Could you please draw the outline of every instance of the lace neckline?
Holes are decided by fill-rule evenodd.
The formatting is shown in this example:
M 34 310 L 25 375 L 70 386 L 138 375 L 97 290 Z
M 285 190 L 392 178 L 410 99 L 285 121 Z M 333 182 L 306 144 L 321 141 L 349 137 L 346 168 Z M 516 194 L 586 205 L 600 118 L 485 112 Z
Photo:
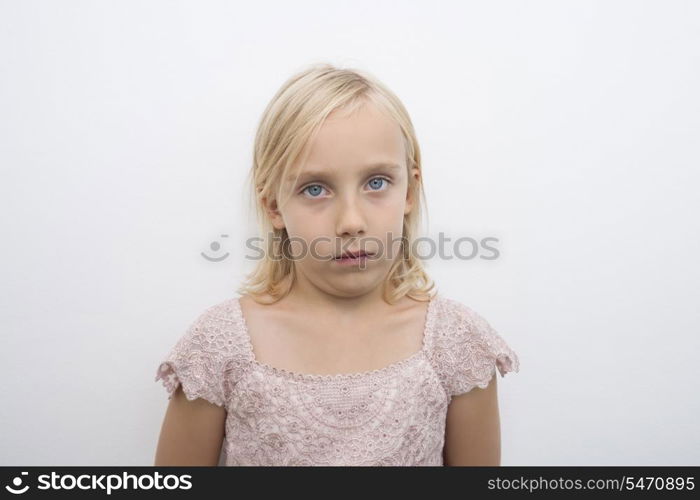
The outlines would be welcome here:
M 362 379 L 378 376 L 383 376 L 400 369 L 422 358 L 426 355 L 431 334 L 434 328 L 435 310 L 435 304 L 440 296 L 437 292 L 429 301 L 425 316 L 421 346 L 419 350 L 407 357 L 380 368 L 365 371 L 327 374 L 318 374 L 297 372 L 273 366 L 258 360 L 255 355 L 246 319 L 242 311 L 239 296 L 233 300 L 235 314 L 244 343 L 249 362 L 260 369 L 279 377 L 302 381 L 340 381 Z

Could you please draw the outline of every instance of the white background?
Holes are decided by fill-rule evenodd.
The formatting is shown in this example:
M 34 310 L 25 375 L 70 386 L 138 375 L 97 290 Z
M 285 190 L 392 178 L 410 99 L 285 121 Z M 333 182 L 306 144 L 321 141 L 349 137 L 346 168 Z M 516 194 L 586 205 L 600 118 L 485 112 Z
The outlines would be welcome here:
M 412 115 L 422 150 L 429 225 L 424 234 L 499 238 L 497 260 L 429 260 L 426 265 L 441 291 L 482 313 L 520 356 L 521 371 L 499 379 L 503 465 L 675 465 L 700 463 L 700 374 L 698 190 L 700 155 L 700 4 L 691 1 L 327 2 L 221 2 L 201 1 L 3 1 L 0 5 L 0 157 L 1 243 L 0 460 L 1 465 L 151 465 L 167 400 L 164 388 L 153 381 L 158 363 L 202 309 L 230 297 L 253 262 L 245 260 L 244 238 L 255 234 L 246 181 L 257 119 L 281 82 L 310 63 L 327 62 L 370 71 L 396 92 Z M 221 263 L 208 262 L 199 255 L 217 239 L 231 255 Z

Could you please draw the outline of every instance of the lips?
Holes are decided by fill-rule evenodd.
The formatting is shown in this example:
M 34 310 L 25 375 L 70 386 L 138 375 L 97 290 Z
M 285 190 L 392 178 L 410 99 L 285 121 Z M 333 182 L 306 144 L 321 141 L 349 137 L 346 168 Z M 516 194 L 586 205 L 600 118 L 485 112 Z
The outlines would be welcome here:
M 367 252 L 363 250 L 357 250 L 355 251 L 350 251 L 344 252 L 341 256 L 335 257 L 336 259 L 349 258 L 357 258 L 361 256 L 370 256 L 374 254 Z

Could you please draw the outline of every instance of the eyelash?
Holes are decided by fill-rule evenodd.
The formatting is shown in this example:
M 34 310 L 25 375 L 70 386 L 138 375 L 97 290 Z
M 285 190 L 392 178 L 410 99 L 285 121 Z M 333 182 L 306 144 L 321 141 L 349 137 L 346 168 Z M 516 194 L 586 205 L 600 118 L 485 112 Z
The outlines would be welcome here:
M 368 182 L 368 183 L 372 181 L 377 179 L 381 179 L 385 181 L 388 185 L 392 184 L 391 180 L 385 177 L 379 176 L 378 176 L 371 178 Z M 309 184 L 300 191 L 300 195 L 305 195 L 304 194 L 308 188 L 315 186 L 319 186 L 323 187 L 319 184 Z M 319 198 L 321 196 L 309 196 L 310 200 L 311 199 Z M 379 189 L 377 190 L 370 190 L 374 192 L 379 192 L 383 191 L 383 189 Z

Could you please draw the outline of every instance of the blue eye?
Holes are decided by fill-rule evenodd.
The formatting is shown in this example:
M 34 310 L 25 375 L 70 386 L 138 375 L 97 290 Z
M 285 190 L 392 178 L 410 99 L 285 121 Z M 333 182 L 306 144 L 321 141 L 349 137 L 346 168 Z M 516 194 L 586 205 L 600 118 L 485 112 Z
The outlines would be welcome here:
M 323 189 L 322 186 L 318 185 L 319 184 L 316 184 L 308 186 L 302 190 L 302 193 L 311 192 L 308 190 L 314 189 L 315 194 L 314 194 L 310 197 L 319 197 L 316 195 L 320 194 L 321 190 Z
M 372 185 L 375 187 L 381 188 L 382 187 L 381 183 L 378 187 L 376 183 L 374 184 L 372 184 L 373 182 L 378 181 L 383 181 L 387 183 L 389 182 L 388 179 L 380 177 L 375 177 L 369 181 L 370 185 Z M 375 191 L 379 191 L 381 189 L 372 189 Z

